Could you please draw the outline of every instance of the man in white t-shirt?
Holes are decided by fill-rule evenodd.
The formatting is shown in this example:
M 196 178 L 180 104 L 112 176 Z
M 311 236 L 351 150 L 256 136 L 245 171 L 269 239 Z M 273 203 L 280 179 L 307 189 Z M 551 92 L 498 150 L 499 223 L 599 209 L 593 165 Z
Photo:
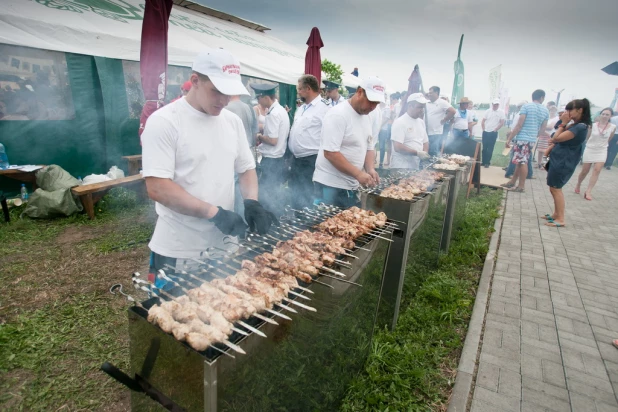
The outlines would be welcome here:
M 237 172 L 242 195 L 245 200 L 245 217 L 250 229 L 266 234 L 275 216 L 265 210 L 258 201 L 258 184 L 254 160 L 248 144 L 244 127 L 240 118 L 232 112 L 223 109 L 230 102 L 230 96 L 248 94 L 241 81 L 239 61 L 224 49 L 207 49 L 198 55 L 193 64 L 193 72 L 190 78 L 191 88 L 186 96 L 154 112 L 149 118 L 141 137 L 143 148 L 143 172 L 149 197 L 155 201 L 158 220 L 149 246 L 152 250 L 151 269 L 155 273 L 166 264 L 175 265 L 177 258 L 197 258 L 210 247 L 226 248 L 222 241 L 225 235 L 244 236 L 247 226 L 240 215 L 230 211 L 234 206 L 234 174 Z
M 426 118 L 427 131 L 429 142 L 429 155 L 434 156 L 439 155 L 442 149 L 444 132 L 444 125 L 448 123 L 455 115 L 456 111 L 449 103 L 440 97 L 440 88 L 437 86 L 431 86 L 426 96 L 429 100 L 426 105 Z
M 370 115 L 376 108 L 380 102 L 384 102 L 384 94 L 385 86 L 383 81 L 376 77 L 367 77 L 361 84 L 352 98 L 330 109 L 323 120 L 320 149 L 316 163 L 316 168 L 313 176 L 319 201 L 345 208 L 360 204 L 360 197 L 357 190 L 359 186 L 375 186 L 379 181 L 379 177 L 374 168 L 375 153 L 374 149 L 375 137 L 379 132 L 379 120 Z
M 277 84 L 249 84 L 255 92 L 259 105 L 266 111 L 263 135 L 258 132 L 257 139 L 259 143 L 258 150 L 261 154 L 259 183 L 261 188 L 260 200 L 268 210 L 272 211 L 278 216 L 282 215 L 286 201 L 283 197 L 282 186 L 286 177 L 284 156 L 286 149 L 290 126 L 289 116 L 286 109 L 282 107 L 276 98 Z
M 470 138 L 470 128 L 472 127 L 473 119 L 473 115 L 472 111 L 468 108 L 470 101 L 467 97 L 463 97 L 459 103 L 459 108 L 456 112 L 454 117 L 453 126 L 453 139 L 466 138 Z
M 424 97 L 422 93 L 413 93 L 407 99 L 407 110 L 405 114 L 395 120 L 392 127 L 391 138 L 393 149 L 393 153 L 391 165 L 391 169 L 418 169 L 420 164 L 420 160 L 428 158 L 429 142 L 425 123 L 422 118 L 424 112 L 425 106 L 429 101 Z
M 498 135 L 499 130 L 504 126 L 506 120 L 506 116 L 503 110 L 499 110 L 500 103 L 500 99 L 495 99 L 492 103 L 492 107 L 485 112 L 481 124 L 483 132 L 482 137 L 482 164 L 487 168 L 489 167 Z
M 297 94 L 304 103 L 301 107 L 297 108 L 295 119 L 290 132 L 289 143 L 289 148 L 293 156 L 291 166 L 289 185 L 291 196 L 291 204 L 296 210 L 305 207 L 309 207 L 313 204 L 314 196 L 314 191 L 312 178 L 315 168 L 316 159 L 319 151 L 323 118 L 331 107 L 326 100 L 321 98 L 318 79 L 312 75 L 304 75 L 299 78 L 297 86 Z

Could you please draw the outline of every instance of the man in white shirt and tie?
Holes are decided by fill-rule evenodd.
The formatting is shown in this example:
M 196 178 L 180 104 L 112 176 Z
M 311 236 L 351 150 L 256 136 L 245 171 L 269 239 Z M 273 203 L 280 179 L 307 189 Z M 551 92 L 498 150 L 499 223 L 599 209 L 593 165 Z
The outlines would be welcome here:
M 304 75 L 299 78 L 297 86 L 297 94 L 304 103 L 301 107 L 297 107 L 294 123 L 291 128 L 288 146 L 293 155 L 289 185 L 291 196 L 291 204 L 296 209 L 312 206 L 314 193 L 312 177 L 315 169 L 315 165 L 320 146 L 322 123 L 324 116 L 331 107 L 327 101 L 321 98 L 318 80 L 314 75 Z
M 326 94 L 329 99 L 329 103 L 332 108 L 345 100 L 345 98 L 339 94 L 339 87 L 340 85 L 334 82 L 325 80 L 323 82 L 325 85 Z
M 276 98 L 276 91 L 277 85 L 271 84 L 250 84 L 251 88 L 255 91 L 259 105 L 266 110 L 264 133 L 258 133 L 256 139 L 259 144 L 258 149 L 262 156 L 260 164 L 261 174 L 259 178 L 259 183 L 262 188 L 259 201 L 268 205 L 268 209 L 272 211 L 278 216 L 282 215 L 286 201 L 283 197 L 281 187 L 285 178 L 285 162 L 283 157 L 285 153 L 290 129 L 290 122 L 287 111 L 280 104 Z
M 504 111 L 499 109 L 500 103 L 500 99 L 495 99 L 492 103 L 492 107 L 485 112 L 482 121 L 482 163 L 486 169 L 489 167 L 496 141 L 498 137 L 498 131 L 504 126 L 506 119 Z

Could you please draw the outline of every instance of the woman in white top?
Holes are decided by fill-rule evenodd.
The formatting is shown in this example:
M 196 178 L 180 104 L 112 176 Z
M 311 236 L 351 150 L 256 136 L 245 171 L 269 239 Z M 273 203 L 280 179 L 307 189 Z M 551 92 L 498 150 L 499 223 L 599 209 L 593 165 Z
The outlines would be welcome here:
M 612 108 L 605 108 L 598 117 L 596 122 L 592 126 L 590 134 L 588 138 L 583 156 L 583 166 L 578 178 L 578 181 L 575 189 L 575 193 L 580 194 L 581 185 L 588 174 L 593 164 L 594 164 L 593 172 L 584 195 L 585 200 L 592 200 L 591 192 L 597 181 L 606 160 L 609 141 L 613 136 L 616 131 L 616 126 L 609 122 L 613 114 Z

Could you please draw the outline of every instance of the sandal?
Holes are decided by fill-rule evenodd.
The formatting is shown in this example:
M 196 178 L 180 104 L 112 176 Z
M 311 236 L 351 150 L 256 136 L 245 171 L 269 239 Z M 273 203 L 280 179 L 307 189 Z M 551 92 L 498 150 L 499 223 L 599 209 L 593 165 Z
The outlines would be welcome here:
M 511 192 L 520 193 L 525 193 L 525 189 L 517 188 L 515 188 L 510 190 Z
M 515 187 L 515 185 L 510 183 L 503 183 L 505 184 L 501 184 L 500 186 L 508 189 L 511 188 Z
M 549 222 L 545 223 L 545 226 L 560 228 L 562 227 L 566 227 L 566 225 L 558 223 L 552 220 L 553 221 L 547 221 Z
M 552 221 L 554 220 L 552 216 L 553 215 L 547 214 L 545 215 L 540 217 L 540 218 L 548 221 Z

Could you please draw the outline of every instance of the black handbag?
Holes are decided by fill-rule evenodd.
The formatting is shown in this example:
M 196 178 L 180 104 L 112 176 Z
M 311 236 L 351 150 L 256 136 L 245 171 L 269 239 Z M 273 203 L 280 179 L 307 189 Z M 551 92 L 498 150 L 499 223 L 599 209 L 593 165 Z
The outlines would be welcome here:
M 547 171 L 549 171 L 550 165 L 550 160 L 549 160 L 545 163 L 544 168 Z

